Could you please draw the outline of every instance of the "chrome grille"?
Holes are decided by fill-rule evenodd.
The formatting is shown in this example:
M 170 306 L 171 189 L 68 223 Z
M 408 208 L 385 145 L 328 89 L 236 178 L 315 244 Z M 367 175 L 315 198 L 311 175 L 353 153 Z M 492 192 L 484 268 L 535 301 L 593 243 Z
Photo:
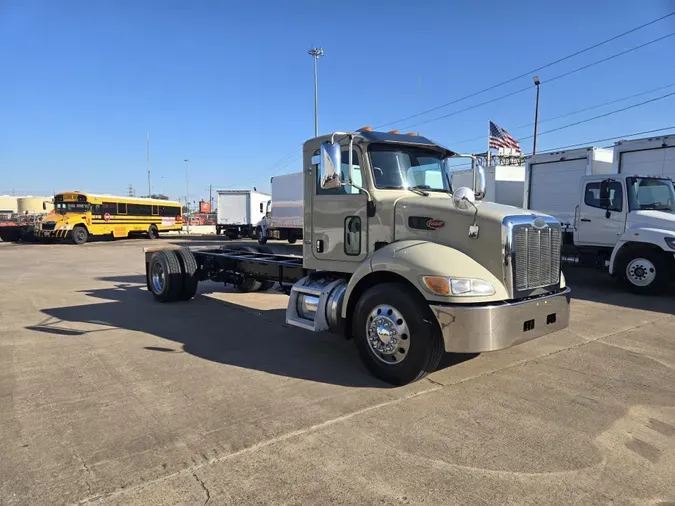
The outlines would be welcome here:
M 513 227 L 513 264 L 514 282 L 516 290 L 521 291 L 548 286 L 559 283 L 560 275 L 561 231 L 558 226 L 548 226 L 540 230 L 530 225 L 518 225 Z

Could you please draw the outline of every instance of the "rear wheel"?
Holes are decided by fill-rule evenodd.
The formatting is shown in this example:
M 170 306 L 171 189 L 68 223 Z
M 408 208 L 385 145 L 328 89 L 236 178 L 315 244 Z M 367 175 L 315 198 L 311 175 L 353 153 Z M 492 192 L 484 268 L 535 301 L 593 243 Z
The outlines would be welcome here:
M 155 224 L 151 225 L 150 226 L 147 233 L 149 239 L 154 240 L 159 238 L 159 231 Z
M 88 231 L 84 226 L 78 225 L 72 230 L 71 237 L 72 243 L 80 245 L 86 243 L 88 239 Z
M 264 233 L 261 227 L 257 227 L 256 232 L 257 239 L 259 243 L 259 244 L 263 245 L 267 243 L 267 238 Z
M 151 258 L 148 268 L 148 285 L 155 299 L 161 302 L 172 302 L 180 299 L 183 291 L 183 274 L 177 255 L 172 251 L 162 250 L 154 253 Z
M 190 300 L 195 296 L 198 286 L 199 279 L 197 275 L 198 265 L 192 252 L 189 249 L 181 248 L 174 251 L 180 265 L 182 273 L 182 290 L 179 298 L 182 300 Z
M 395 385 L 402 385 L 418 380 L 437 368 L 444 351 L 443 341 L 440 330 L 428 306 L 420 294 L 414 292 L 408 287 L 400 283 L 385 283 L 368 289 L 357 302 L 352 323 L 352 331 L 358 351 L 366 367 L 379 379 Z
M 289 237 L 288 239 L 288 243 L 291 244 L 295 244 L 297 240 L 295 237 Z
M 620 272 L 624 286 L 630 291 L 640 294 L 659 294 L 664 292 L 668 286 L 670 273 L 670 267 L 664 254 L 656 250 L 637 250 L 625 256 Z

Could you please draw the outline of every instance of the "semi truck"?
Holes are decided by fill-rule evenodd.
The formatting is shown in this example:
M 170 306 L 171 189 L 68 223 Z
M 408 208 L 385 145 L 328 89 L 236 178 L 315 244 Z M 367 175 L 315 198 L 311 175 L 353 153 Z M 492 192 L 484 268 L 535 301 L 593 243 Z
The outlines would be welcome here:
M 303 149 L 303 257 L 275 254 L 265 246 L 236 245 L 198 249 L 145 249 L 146 286 L 155 299 L 164 303 L 193 299 L 199 282 L 209 280 L 233 285 L 241 293 L 269 289 L 275 284 L 289 296 L 286 312 L 286 323 L 313 332 L 331 331 L 354 341 L 364 365 L 379 379 L 397 385 L 412 382 L 435 370 L 445 352 L 478 353 L 508 348 L 568 327 L 570 292 L 560 268 L 561 224 L 549 215 L 485 201 L 485 174 L 473 156 L 459 154 L 422 136 L 362 129 L 351 132 L 337 132 L 305 141 Z M 451 186 L 448 166 L 457 157 L 468 158 L 476 172 L 474 188 Z
M 562 223 L 563 237 L 563 262 L 608 269 L 610 274 L 619 279 L 627 290 L 641 294 L 659 294 L 668 289 L 675 273 L 675 195 L 672 180 L 663 174 L 670 174 L 667 163 L 668 145 L 637 151 L 625 150 L 625 143 L 617 143 L 613 151 L 594 148 L 534 155 L 527 160 L 524 207 L 546 213 L 555 217 Z M 644 140 L 634 144 L 644 148 Z
M 241 237 L 255 237 L 255 227 L 265 214 L 265 207 L 270 198 L 268 194 L 250 190 L 217 190 L 217 204 L 216 235 L 224 234 L 231 239 L 237 239 Z
M 256 236 L 260 244 L 264 244 L 270 239 L 286 240 L 293 245 L 297 240 L 303 238 L 303 172 L 271 177 L 271 199 L 266 204 L 266 214 L 256 227 Z

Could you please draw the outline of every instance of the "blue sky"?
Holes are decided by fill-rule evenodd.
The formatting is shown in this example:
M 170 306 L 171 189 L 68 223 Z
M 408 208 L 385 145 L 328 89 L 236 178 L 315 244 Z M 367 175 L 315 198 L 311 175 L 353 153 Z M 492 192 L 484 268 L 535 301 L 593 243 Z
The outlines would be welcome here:
M 163 191 L 173 198 L 185 196 L 185 157 L 190 159 L 190 201 L 208 197 L 208 186 L 268 188 L 271 175 L 299 171 L 301 143 L 313 135 L 313 76 L 309 47 L 322 45 L 326 54 L 319 62 L 320 133 L 376 126 L 426 110 L 508 79 L 675 10 L 675 0 L 623 1 L 508 2 L 392 1 L 353 2 L 259 1 L 0 0 L 0 192 L 43 194 L 73 189 L 120 194 L 132 183 L 139 195 L 147 191 L 146 132 L 150 132 L 153 192 Z M 547 84 L 546 79 L 675 31 L 675 16 L 541 72 L 541 120 L 615 99 L 675 83 L 674 37 Z M 490 118 L 518 138 L 531 135 L 531 127 L 516 129 L 533 121 L 535 87 L 530 91 L 413 129 L 460 151 L 484 151 L 488 138 L 457 144 L 486 132 Z M 538 150 L 675 125 L 675 96 L 538 138 Z M 456 111 L 527 86 L 532 78 L 525 78 L 430 114 L 387 127 L 403 127 Z M 540 125 L 540 132 L 675 91 L 675 87 Z M 532 150 L 530 138 L 523 142 L 523 150 Z M 286 162 L 270 167 L 295 149 Z

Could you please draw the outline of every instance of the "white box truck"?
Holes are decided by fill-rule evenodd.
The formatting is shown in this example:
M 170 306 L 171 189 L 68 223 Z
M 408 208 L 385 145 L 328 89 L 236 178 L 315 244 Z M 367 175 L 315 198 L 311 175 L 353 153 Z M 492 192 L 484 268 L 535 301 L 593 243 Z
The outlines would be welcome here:
M 524 190 L 525 166 L 501 166 L 490 166 L 485 169 L 486 185 L 487 193 L 491 202 L 518 207 L 522 206 Z M 466 187 L 473 187 L 473 170 L 469 169 L 457 170 L 451 172 L 453 188 Z
M 614 173 L 635 174 L 669 177 L 675 181 L 675 135 L 622 141 L 617 142 L 614 147 Z
M 216 233 L 219 235 L 223 233 L 231 239 L 236 239 L 240 237 L 254 237 L 254 232 L 256 225 L 265 215 L 265 208 L 270 197 L 268 194 L 263 193 L 252 190 L 217 190 L 217 210 Z
M 649 175 L 631 173 L 627 174 L 614 172 L 620 166 L 612 162 L 614 152 L 598 147 L 564 152 L 540 154 L 530 157 L 527 162 L 524 207 L 549 214 L 557 218 L 563 224 L 562 260 L 566 262 L 609 269 L 609 273 L 620 279 L 626 288 L 636 293 L 647 294 L 661 293 L 669 286 L 675 273 L 675 191 L 671 179 L 662 176 L 648 164 L 638 168 Z M 532 235 L 530 246 L 536 249 L 537 235 Z
M 303 237 L 304 210 L 303 205 L 303 172 L 298 172 L 291 174 L 276 176 L 271 179 L 272 194 L 271 199 L 267 204 L 267 211 L 256 227 L 256 235 L 260 244 L 265 244 L 268 239 L 275 239 L 286 240 L 292 244 Z

